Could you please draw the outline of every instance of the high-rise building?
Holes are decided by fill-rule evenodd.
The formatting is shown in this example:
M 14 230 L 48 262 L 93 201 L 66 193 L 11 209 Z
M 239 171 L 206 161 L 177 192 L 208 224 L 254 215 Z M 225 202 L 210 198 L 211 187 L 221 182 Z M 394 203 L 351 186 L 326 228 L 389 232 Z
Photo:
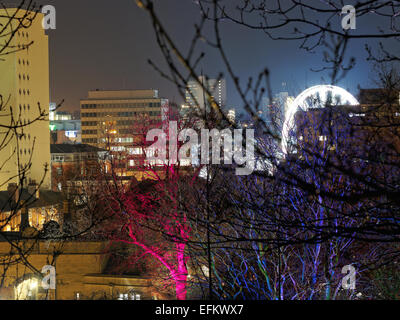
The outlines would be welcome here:
M 230 121 L 234 122 L 236 118 L 236 113 L 235 109 L 229 109 L 227 113 L 227 117 Z
M 162 117 L 163 107 L 167 104 L 168 100 L 159 98 L 157 90 L 117 90 L 111 91 L 95 90 L 88 93 L 88 99 L 81 99 L 81 116 L 82 138 L 82 143 L 85 143 L 100 147 L 107 147 L 104 138 L 106 133 L 113 134 L 122 145 L 126 143 L 132 143 L 133 141 L 124 140 L 124 136 L 132 134 L 132 127 L 137 121 L 138 117 L 147 116 L 150 120 L 161 121 Z
M 261 104 L 259 107 L 259 115 L 262 120 L 266 122 L 266 124 L 270 125 L 270 129 L 277 127 L 281 127 L 285 119 L 286 113 L 290 106 L 294 100 L 294 96 L 289 96 L 289 92 L 280 92 L 275 95 L 271 101 L 269 97 L 265 97 L 261 100 Z
M 188 82 L 186 91 L 185 96 L 186 104 L 192 107 L 199 106 L 203 111 L 207 103 L 207 97 L 202 87 L 204 87 L 209 91 L 213 98 L 219 105 L 222 108 L 224 108 L 226 104 L 226 83 L 225 79 L 208 79 L 204 76 L 199 76 L 199 82 L 203 85 L 201 85 L 196 81 L 192 80 Z
M 159 98 L 157 90 L 126 90 L 104 91 L 96 90 L 88 92 L 88 98 L 81 100 L 81 115 L 82 143 L 88 144 L 108 150 L 112 154 L 118 153 L 119 157 L 124 157 L 118 165 L 119 175 L 131 175 L 137 165 L 136 160 L 142 153 L 142 132 L 135 131 L 148 130 L 155 126 L 161 126 L 162 122 L 168 117 L 169 108 L 167 99 Z M 138 133 L 139 139 L 134 139 Z
M 49 112 L 49 67 L 48 38 L 42 26 L 43 14 L 17 9 L 8 8 L 0 10 L 0 24 L 7 29 L 2 34 L 13 34 L 22 17 L 26 22 L 34 17 L 31 27 L 19 29 L 11 40 L 7 56 L 3 54 L 0 63 L 0 93 L 3 97 L 3 105 L 0 112 L 0 124 L 7 126 L 12 123 L 21 126 L 14 135 L 7 137 L 8 144 L 4 144 L 0 151 L 1 166 L 0 175 L 0 190 L 5 190 L 8 185 L 3 182 L 17 183 L 21 174 L 19 168 L 27 168 L 26 165 L 31 164 L 25 175 L 27 181 L 32 180 L 39 182 L 44 178 L 41 188 L 50 188 L 51 177 L 49 171 L 45 174 L 45 165 L 50 166 L 50 142 L 49 123 L 48 119 L 36 121 L 31 124 L 28 124 L 40 115 L 38 104 L 42 110 Z M 3 141 L 7 130 L 1 129 L 0 134 L 0 140 Z M 13 15 L 15 13 L 15 19 L 8 25 L 9 20 L 8 16 Z M 3 37 L 2 44 L 7 40 Z
M 294 97 L 291 96 L 290 97 L 288 92 L 278 92 L 280 93 L 276 94 L 274 100 L 273 98 L 273 103 L 279 106 L 283 117 L 285 116 L 287 111 L 291 104 L 294 100 Z

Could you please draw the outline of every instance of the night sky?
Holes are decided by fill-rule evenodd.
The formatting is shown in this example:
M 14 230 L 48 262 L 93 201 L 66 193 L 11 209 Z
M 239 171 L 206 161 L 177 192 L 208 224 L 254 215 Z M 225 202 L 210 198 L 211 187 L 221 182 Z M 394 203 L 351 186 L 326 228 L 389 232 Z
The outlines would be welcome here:
M 37 2 L 44 4 L 53 4 L 57 11 L 57 30 L 48 30 L 50 50 L 51 101 L 58 102 L 65 98 L 63 109 L 72 110 L 79 110 L 79 99 L 85 98 L 89 89 L 160 89 L 160 95 L 178 103 L 182 102 L 174 86 L 157 74 L 147 62 L 149 58 L 163 66 L 163 61 L 155 40 L 154 32 L 146 12 L 138 8 L 134 0 L 50 0 Z M 266 67 L 270 69 L 272 86 L 275 92 L 283 91 L 282 82 L 288 83 L 285 90 L 294 96 L 307 87 L 321 83 L 323 74 L 310 71 L 310 68 L 320 68 L 321 52 L 311 54 L 299 49 L 299 42 L 289 41 L 273 41 L 261 32 L 248 30 L 228 23 L 224 27 L 224 41 L 234 67 L 244 83 L 248 76 L 255 76 Z M 192 0 L 159 0 L 156 5 L 163 23 L 181 48 L 187 48 L 192 35 L 194 21 L 199 21 L 199 8 Z M 351 54 L 357 58 L 357 66 L 340 85 L 356 95 L 358 84 L 364 87 L 372 87 L 374 75 L 371 67 L 365 60 L 364 41 L 355 41 L 351 47 Z M 224 70 L 221 66 L 221 61 L 216 52 L 210 49 L 202 65 L 203 70 L 211 77 Z M 240 101 L 234 89 L 231 81 L 227 78 L 228 106 L 241 110 Z M 357 27 L 362 28 L 362 21 Z

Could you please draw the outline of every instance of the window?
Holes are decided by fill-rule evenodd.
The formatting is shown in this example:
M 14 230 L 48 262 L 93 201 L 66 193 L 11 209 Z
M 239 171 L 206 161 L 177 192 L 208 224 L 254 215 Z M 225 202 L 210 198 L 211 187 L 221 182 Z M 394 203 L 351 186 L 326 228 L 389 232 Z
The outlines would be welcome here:
M 128 137 L 126 138 L 116 138 L 116 142 L 123 143 L 129 143 L 133 142 L 133 137 Z
M 53 157 L 53 161 L 61 162 L 64 161 L 64 156 L 56 155 L 54 156 Z
M 126 150 L 125 149 L 125 147 L 121 146 L 112 146 L 111 149 L 111 151 L 114 151 L 118 152 Z
M 143 154 L 143 151 L 141 147 L 138 147 L 134 148 L 129 148 L 129 153 L 132 155 L 139 155 Z

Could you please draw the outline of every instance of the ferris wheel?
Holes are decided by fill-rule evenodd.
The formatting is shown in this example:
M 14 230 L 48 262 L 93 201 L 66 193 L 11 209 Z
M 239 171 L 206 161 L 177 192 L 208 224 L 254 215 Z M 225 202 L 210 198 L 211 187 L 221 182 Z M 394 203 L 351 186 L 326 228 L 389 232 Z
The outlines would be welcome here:
M 300 110 L 306 111 L 310 109 L 320 109 L 325 107 L 328 103 L 331 105 L 357 105 L 359 104 L 357 100 L 354 96 L 344 89 L 333 85 L 318 85 L 309 88 L 299 94 L 293 102 L 289 106 L 285 114 L 285 119 L 282 130 L 282 138 L 281 147 L 283 155 L 287 154 L 287 150 L 290 132 L 295 129 L 295 113 Z

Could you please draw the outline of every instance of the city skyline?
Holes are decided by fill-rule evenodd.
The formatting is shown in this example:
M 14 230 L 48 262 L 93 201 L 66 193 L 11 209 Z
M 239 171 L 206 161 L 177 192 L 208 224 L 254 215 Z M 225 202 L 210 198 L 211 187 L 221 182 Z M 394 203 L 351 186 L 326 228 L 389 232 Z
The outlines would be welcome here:
M 30 0 L 22 0 L 21 5 L 3 4 L 0 10 L 0 223 L 0 300 L 126 300 L 134 308 L 144 306 L 139 300 L 165 300 L 148 303 L 148 316 L 175 315 L 191 318 L 206 315 L 238 315 L 237 319 L 251 319 L 255 309 L 264 310 L 269 299 L 282 308 L 279 300 L 399 300 L 400 184 L 400 31 L 400 1 L 362 0 L 348 6 L 341 0 L 201 0 L 39 1 L 39 8 Z M 193 306 L 172 307 L 174 300 L 192 300 Z M 246 301 L 261 301 L 254 309 Z
M 39 4 L 52 4 L 57 10 L 57 30 L 48 30 L 50 50 L 50 59 L 51 101 L 57 103 L 65 99 L 62 109 L 74 111 L 79 109 L 79 100 L 85 97 L 86 91 L 98 89 L 105 90 L 128 89 L 158 89 L 161 95 L 178 104 L 185 102 L 173 85 L 159 75 L 147 62 L 149 58 L 165 69 L 165 64 L 161 58 L 152 29 L 144 12 L 132 1 L 124 1 L 110 12 L 110 4 L 105 1 L 71 1 L 67 3 L 57 0 L 51 1 L 39 1 Z M 325 83 L 320 78 L 325 76 L 325 82 L 329 82 L 326 72 L 322 73 L 310 71 L 323 66 L 314 62 L 322 57 L 320 49 L 313 54 L 299 48 L 300 41 L 273 41 L 261 32 L 250 32 L 239 26 L 228 24 L 224 30 L 224 39 L 231 58 L 245 86 L 248 76 L 255 76 L 265 68 L 269 68 L 274 93 L 286 91 L 295 96 L 309 86 Z M 193 22 L 199 20 L 198 6 L 192 1 L 182 3 L 172 0 L 173 4 L 157 3 L 159 13 L 168 29 L 176 34 L 181 47 L 185 50 L 193 32 Z M 365 41 L 359 40 L 348 49 L 358 59 L 355 69 L 338 84 L 356 96 L 358 84 L 365 88 L 374 87 L 374 74 L 367 68 L 371 64 L 365 61 L 367 54 L 364 48 Z M 226 70 L 219 68 L 220 57 L 214 52 L 204 47 L 206 54 L 204 62 L 201 66 L 210 78 L 217 78 L 219 72 L 224 72 L 227 83 L 227 106 L 242 111 L 242 103 L 234 88 L 233 80 L 226 75 Z M 185 15 L 181 16 L 173 10 L 174 5 L 184 6 Z M 247 48 L 251 48 L 252 59 L 246 58 Z M 361 20 L 359 27 L 371 27 Z M 74 16 L 73 22 L 68 18 Z M 190 27 L 182 28 L 183 24 Z

